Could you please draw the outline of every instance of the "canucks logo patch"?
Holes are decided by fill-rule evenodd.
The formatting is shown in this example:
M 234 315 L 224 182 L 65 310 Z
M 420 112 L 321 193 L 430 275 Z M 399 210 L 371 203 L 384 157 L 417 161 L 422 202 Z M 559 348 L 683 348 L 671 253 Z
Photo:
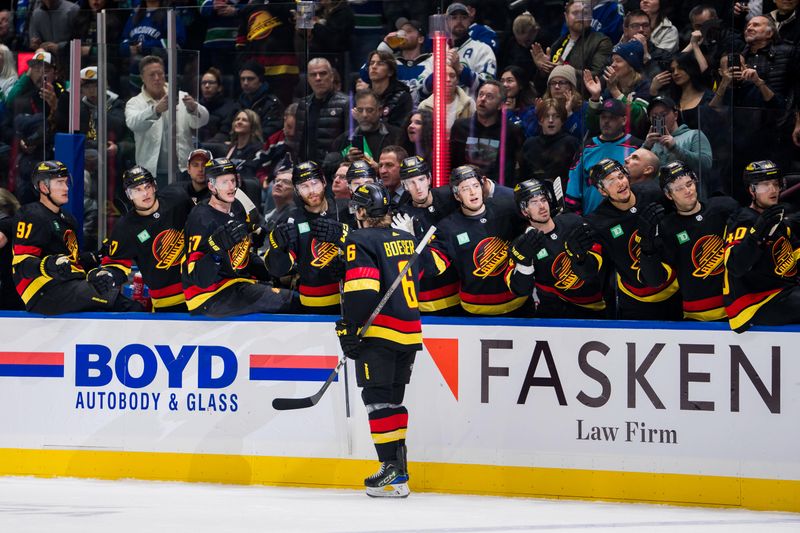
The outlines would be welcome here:
M 146 242 L 146 241 L 151 238 L 147 230 L 144 230 L 137 234 L 137 239 L 142 243 Z
M 301 234 L 307 233 L 310 231 L 310 227 L 308 222 L 302 222 L 297 225 L 298 228 L 298 232 Z
M 543 248 L 537 253 L 536 258 L 540 260 L 545 259 L 549 255 L 546 249 L 544 248 Z
M 613 238 L 617 238 L 623 235 L 624 231 L 621 227 L 621 225 L 617 225 L 610 228 L 610 232 Z
M 469 235 L 465 232 L 457 235 L 457 241 L 459 245 L 463 245 L 470 242 L 470 240 Z
M 677 240 L 679 244 L 683 244 L 689 241 L 690 239 L 686 231 L 682 231 L 676 235 Z

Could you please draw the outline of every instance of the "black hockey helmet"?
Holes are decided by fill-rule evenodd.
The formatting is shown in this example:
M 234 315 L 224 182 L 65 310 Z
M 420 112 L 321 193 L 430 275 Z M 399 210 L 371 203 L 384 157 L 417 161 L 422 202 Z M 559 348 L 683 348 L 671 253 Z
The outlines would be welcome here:
M 685 164 L 681 161 L 673 161 L 660 169 L 659 176 L 659 185 L 665 192 L 669 192 L 668 189 L 669 184 L 681 177 L 688 176 L 696 182 L 698 182 L 698 178 L 694 172 Z
M 430 178 L 431 171 L 427 162 L 421 156 L 411 156 L 402 160 L 400 164 L 400 179 L 402 180 L 422 175 L 426 175 Z
M 376 218 L 385 216 L 391 208 L 388 190 L 381 184 L 377 183 L 367 183 L 359 186 L 353 193 L 349 203 L 351 208 L 355 211 L 359 208 L 364 208 L 368 217 Z
M 608 158 L 604 158 L 589 169 L 588 183 L 590 186 L 597 187 L 602 183 L 600 182 L 615 171 L 621 171 L 625 176 L 629 176 L 627 169 L 619 162 L 613 159 Z
M 49 180 L 55 178 L 66 177 L 71 183 L 71 176 L 69 171 L 65 164 L 57 160 L 45 160 L 36 165 L 31 180 L 33 186 L 36 191 L 38 191 L 38 183 L 44 181 L 49 186 Z
M 481 184 L 481 176 L 473 166 L 469 165 L 463 165 L 456 168 L 451 172 L 450 181 L 450 185 L 454 194 L 458 193 L 458 187 L 462 182 L 472 178 L 477 179 Z
M 782 190 L 785 188 L 785 182 L 781 174 L 780 169 L 772 160 L 761 160 L 749 163 L 745 168 L 743 174 L 743 182 L 749 187 L 763 181 L 773 180 L 777 179 Z
M 350 182 L 355 179 L 363 178 L 367 178 L 373 181 L 376 181 L 377 175 L 374 169 L 367 161 L 361 159 L 353 162 L 349 167 L 346 173 L 346 180 Z
M 302 162 L 295 166 L 293 171 L 292 180 L 293 184 L 295 187 L 301 183 L 314 179 L 318 179 L 324 182 L 325 178 L 319 165 L 314 161 L 309 160 L 309 161 Z
M 547 181 L 541 181 L 537 179 L 528 179 L 517 184 L 514 188 L 514 198 L 521 212 L 526 209 L 530 199 L 536 196 L 544 195 L 547 200 L 551 210 L 557 209 L 557 204 L 552 184 Z
M 124 189 L 133 188 L 143 183 L 150 182 L 154 184 L 156 183 L 154 176 L 144 167 L 137 165 L 124 172 L 122 180 Z
M 205 172 L 205 176 L 208 181 L 213 183 L 216 179 L 218 177 L 229 174 L 237 175 L 237 183 L 238 181 L 238 174 L 236 165 L 227 158 L 216 158 L 208 161 L 204 166 Z

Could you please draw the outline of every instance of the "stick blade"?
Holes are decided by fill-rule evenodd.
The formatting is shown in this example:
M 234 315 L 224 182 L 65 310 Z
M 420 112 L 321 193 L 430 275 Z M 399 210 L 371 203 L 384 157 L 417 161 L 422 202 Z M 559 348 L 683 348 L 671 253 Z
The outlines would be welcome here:
M 289 410 L 302 409 L 311 407 L 316 404 L 310 396 L 306 398 L 275 398 L 272 402 L 272 407 L 276 410 Z

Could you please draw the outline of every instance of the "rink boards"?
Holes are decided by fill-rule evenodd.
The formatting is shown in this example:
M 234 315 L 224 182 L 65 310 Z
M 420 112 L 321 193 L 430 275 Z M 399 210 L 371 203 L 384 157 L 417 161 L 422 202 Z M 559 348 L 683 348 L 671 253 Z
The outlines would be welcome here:
M 425 348 L 418 354 L 406 401 L 410 413 L 408 442 L 412 490 L 424 491 L 661 502 L 800 511 L 800 327 L 763 328 L 737 336 L 721 324 L 705 324 L 428 318 L 424 323 Z M 227 321 L 172 316 L 92 314 L 54 319 L 5 312 L 0 319 L 0 474 L 202 481 L 247 484 L 358 487 L 376 464 L 352 362 L 315 408 L 280 412 L 271 408 L 272 398 L 308 396 L 317 390 L 337 361 L 339 351 L 331 317 L 253 316 Z

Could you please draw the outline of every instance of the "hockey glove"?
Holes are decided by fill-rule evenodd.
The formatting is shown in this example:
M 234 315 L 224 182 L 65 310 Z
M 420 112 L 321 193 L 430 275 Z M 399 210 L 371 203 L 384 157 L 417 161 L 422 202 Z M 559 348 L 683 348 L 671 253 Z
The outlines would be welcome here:
M 583 263 L 588 253 L 594 244 L 594 233 L 591 227 L 587 224 L 583 223 L 575 227 L 567 236 L 565 242 L 565 251 L 570 259 L 578 263 Z
M 94 252 L 90 251 L 86 251 L 79 254 L 79 262 L 84 269 L 84 270 L 88 271 L 99 267 L 102 257 L 100 251 Z
M 70 260 L 68 256 L 64 255 L 49 255 L 40 264 L 40 271 L 43 275 L 56 280 L 66 280 L 72 278 L 72 273 Z
M 106 270 L 98 268 L 89 272 L 87 278 L 90 284 L 94 287 L 98 294 L 102 295 L 114 289 L 116 285 L 112 274 Z
M 208 244 L 215 253 L 219 253 L 230 250 L 239 242 L 243 241 L 248 236 L 248 230 L 246 224 L 232 220 L 226 224 L 217 228 L 208 239 Z
M 360 355 L 360 350 L 361 340 L 357 333 L 357 327 L 342 319 L 336 321 L 336 332 L 343 352 L 346 357 L 355 360 L 359 359 Z
M 348 230 L 348 226 L 330 218 L 320 217 L 310 222 L 312 236 L 319 241 L 333 243 L 340 246 L 344 243 Z
M 659 225 L 664 217 L 664 207 L 658 203 L 654 202 L 646 206 L 640 215 L 638 221 L 638 228 L 642 253 L 648 255 L 652 255 L 658 246 L 659 232 Z
M 783 220 L 784 212 L 784 207 L 780 205 L 775 205 L 764 210 L 756 221 L 750 232 L 753 237 L 760 243 L 763 243 L 773 232 L 773 228 Z
M 511 249 L 511 254 L 515 262 L 524 266 L 532 266 L 535 255 L 542 247 L 545 238 L 543 233 L 533 228 L 519 236 L 512 242 Z
M 396 213 L 392 218 L 392 222 L 391 227 L 398 230 L 404 231 L 413 235 L 415 235 L 415 226 L 413 217 L 405 213 Z
M 268 243 L 271 249 L 285 251 L 296 246 L 299 239 L 299 235 L 296 225 L 287 223 L 280 224 L 270 233 Z
M 331 260 L 325 268 L 329 275 L 334 279 L 338 281 L 344 279 L 346 270 L 346 266 L 344 261 L 340 257 L 336 257 Z

